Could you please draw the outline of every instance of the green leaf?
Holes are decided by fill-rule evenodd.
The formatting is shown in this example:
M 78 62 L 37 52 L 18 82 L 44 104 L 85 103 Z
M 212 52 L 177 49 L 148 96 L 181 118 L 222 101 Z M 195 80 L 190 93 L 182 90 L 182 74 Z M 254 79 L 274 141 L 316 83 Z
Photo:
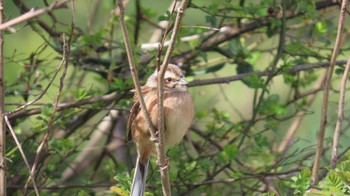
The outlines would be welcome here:
M 220 63 L 212 66 L 206 67 L 203 69 L 193 71 L 194 76 L 195 75 L 198 75 L 210 73 L 219 71 L 221 69 L 225 66 L 226 63 Z
M 260 89 L 259 88 L 267 90 L 267 86 L 265 85 L 265 81 L 264 79 L 260 77 L 254 72 L 251 76 L 247 76 L 243 78 L 242 82 L 248 86 L 248 87 L 256 89 Z
M 345 69 L 343 68 L 345 67 L 339 67 L 335 69 L 335 74 L 340 75 L 342 75 L 343 74 Z
M 344 186 L 344 184 L 343 182 L 336 171 L 332 170 L 331 170 L 326 177 L 325 182 L 325 187 L 330 191 L 336 193 L 340 193 L 344 192 L 342 190 Z
M 231 144 L 233 145 L 225 145 L 224 147 L 224 151 L 229 161 L 230 160 L 234 160 L 234 159 L 238 153 L 239 152 L 238 148 L 236 144 Z
M 310 169 L 307 167 L 300 171 L 301 172 L 297 175 L 299 176 L 294 176 L 291 178 L 293 182 L 295 183 L 290 186 L 295 189 L 294 192 L 294 194 L 298 194 L 303 195 L 309 188 L 311 184 L 311 173 Z
M 167 10 L 165 14 L 160 16 L 159 15 L 158 21 L 168 21 L 170 19 L 171 15 L 170 11 Z
M 215 17 L 211 16 L 206 16 L 205 18 L 206 22 L 207 22 L 211 25 L 209 26 L 215 27 L 217 23 L 217 19 Z
M 315 26 L 315 32 L 321 35 L 326 34 L 327 32 L 327 27 L 325 23 L 321 21 L 320 21 L 316 23 Z
M 242 62 L 238 63 L 237 62 L 237 66 L 236 70 L 238 74 L 240 74 L 249 73 L 254 71 L 254 69 L 253 65 L 245 61 Z M 246 85 L 248 85 L 247 83 Z

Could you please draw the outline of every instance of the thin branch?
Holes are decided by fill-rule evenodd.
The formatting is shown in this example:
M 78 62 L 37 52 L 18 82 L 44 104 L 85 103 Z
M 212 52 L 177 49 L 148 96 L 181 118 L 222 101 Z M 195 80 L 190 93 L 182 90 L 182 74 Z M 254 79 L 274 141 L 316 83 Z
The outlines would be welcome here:
M 335 168 L 337 163 L 337 159 L 339 140 L 340 134 L 342 126 L 342 123 L 344 115 L 344 107 L 346 88 L 346 84 L 348 79 L 350 68 L 350 58 L 349 58 L 345 69 L 341 80 L 340 93 L 340 95 L 338 105 L 338 116 L 335 131 L 334 129 L 333 144 L 331 158 L 331 165 L 334 169 Z
M 247 73 L 235 75 L 233 76 L 216 78 L 199 80 L 195 80 L 189 83 L 189 87 L 218 84 L 224 83 L 229 84 L 230 82 L 239 81 L 256 73 L 260 77 L 270 75 L 273 70 L 268 70 L 260 72 L 252 73 Z M 117 99 L 118 100 L 124 97 L 125 95 L 130 96 L 128 92 L 119 94 L 112 93 L 101 96 L 89 98 L 77 101 L 62 103 L 58 104 L 58 111 L 76 107 L 80 107 L 89 104 L 99 102 L 109 102 Z M 288 73 L 295 73 L 310 70 L 321 68 L 326 68 L 329 66 L 329 62 L 318 62 L 320 63 L 305 64 L 297 65 L 286 71 Z M 27 116 L 32 115 L 41 114 L 41 108 L 34 108 L 36 109 L 22 110 L 15 112 L 11 111 L 9 116 L 8 116 L 10 120 Z M 346 60 L 340 60 L 336 62 L 336 65 L 342 65 L 346 64 Z
M 6 132 L 4 118 L 5 96 L 5 88 L 4 67 L 4 58 L 3 54 L 4 50 L 3 51 L 4 47 L 3 31 L 0 30 L 0 195 L 6 195 L 6 159 L 5 155 L 6 151 Z M 3 23 L 4 19 L 4 9 L 3 0 L 0 0 L 0 25 Z
M 30 176 L 29 177 L 24 188 L 23 193 L 24 195 L 29 185 L 29 180 L 30 182 L 32 175 L 33 177 L 40 159 L 40 156 L 42 153 L 46 144 L 47 144 L 50 134 L 55 118 L 57 111 L 59 100 L 61 96 L 61 92 L 63 91 L 64 84 L 64 80 L 67 73 L 69 60 L 70 50 L 71 43 L 74 30 L 74 21 L 75 17 L 74 12 L 75 14 L 74 0 L 72 0 L 71 4 L 72 4 L 71 28 L 70 34 L 66 45 L 65 42 L 65 36 L 63 36 L 63 38 L 64 46 L 63 44 L 64 52 L 62 62 L 63 65 L 64 63 L 64 67 L 62 75 L 61 75 L 59 87 L 54 104 L 53 111 L 53 112 L 49 121 L 48 124 L 47 130 L 37 150 Z
M 180 28 L 180 24 L 189 0 L 183 0 L 178 8 L 176 18 L 169 45 L 162 63 L 162 65 L 158 71 L 158 91 L 157 95 L 158 101 L 158 121 L 159 141 L 156 145 L 156 147 L 158 158 L 158 163 L 161 167 L 168 164 L 166 159 L 164 140 L 165 142 L 164 107 L 163 105 L 164 101 L 164 76 L 170 60 L 172 52 L 175 46 L 176 42 L 177 35 Z M 166 169 L 160 169 L 161 174 L 163 193 L 166 196 L 171 195 L 171 191 L 168 170 Z
M 50 6 L 46 7 L 36 10 L 32 9 L 26 13 L 19 16 L 7 22 L 0 24 L 0 30 L 3 30 L 8 29 L 15 25 L 23 22 L 28 21 L 34 18 L 52 11 L 52 10 L 65 7 L 66 3 L 67 3 L 71 0 L 63 0 L 61 1 L 54 1 Z
M 262 27 L 267 26 L 271 24 L 272 18 L 263 18 L 256 21 L 245 24 L 242 24 L 242 27 L 227 27 L 224 29 L 220 29 L 220 32 L 209 38 L 205 38 L 206 41 L 201 44 L 196 50 L 189 50 L 181 54 L 175 56 L 172 61 L 176 63 L 182 63 L 195 58 L 202 51 L 207 51 L 216 46 L 231 39 L 239 36 L 245 33 L 250 32 Z M 335 0 L 326 0 L 319 2 L 315 3 L 316 10 L 320 10 L 329 7 L 334 6 L 338 4 Z M 287 11 L 286 19 L 290 19 L 304 14 L 303 12 Z M 280 19 L 282 16 L 278 15 L 274 19 Z
M 315 159 L 312 171 L 312 184 L 317 186 L 318 182 L 318 178 L 320 163 L 321 156 L 323 152 L 323 146 L 325 134 L 327 123 L 328 101 L 329 97 L 329 91 L 333 74 L 333 71 L 335 66 L 336 60 L 341 44 L 343 29 L 345 18 L 346 9 L 347 1 L 343 0 L 339 16 L 337 35 L 334 48 L 330 62 L 330 64 L 327 70 L 327 75 L 325 79 L 322 107 L 321 119 L 320 124 L 320 129 L 318 134 L 316 150 Z
M 30 101 L 19 107 L 14 110 L 8 112 L 7 114 L 11 116 L 11 114 L 14 114 L 18 112 L 35 103 L 41 99 L 46 93 L 50 87 L 53 83 L 62 67 L 64 63 L 63 64 L 63 60 L 62 60 L 53 76 L 45 88 L 41 92 L 34 100 Z
M 170 21 L 163 20 L 165 21 L 160 21 L 158 24 L 158 28 L 154 30 L 150 39 L 150 43 L 157 42 L 160 38 L 162 34 L 163 30 L 167 28 L 168 30 L 169 22 Z M 170 5 L 168 9 L 168 11 L 172 13 L 172 9 L 173 11 L 175 4 L 176 6 L 176 0 L 173 0 Z M 160 43 L 156 43 L 155 47 L 152 49 L 157 49 L 159 44 Z M 143 48 L 143 45 L 145 44 L 142 44 L 141 48 Z
M 258 77 L 267 76 L 268 76 L 276 72 L 276 69 L 270 69 L 272 70 L 268 70 L 260 72 L 255 72 L 240 74 L 233 76 L 224 77 L 207 79 L 201 80 L 195 80 L 189 83 L 189 87 L 197 86 L 210 85 L 214 84 L 227 83 L 227 84 L 233 81 L 241 80 L 245 78 L 253 75 L 257 75 Z M 287 73 L 296 73 L 298 72 L 310 70 L 318 68 L 326 68 L 329 66 L 329 62 L 322 62 L 318 63 L 306 64 L 297 65 L 286 71 L 285 71 L 278 74 Z M 335 62 L 336 65 L 342 65 L 346 64 L 346 60 L 340 60 Z
M 284 153 L 288 148 L 291 144 L 291 140 L 292 140 L 302 121 L 307 110 L 307 108 L 309 108 L 314 101 L 317 94 L 316 92 L 308 95 L 305 108 L 305 110 L 298 111 L 295 118 L 289 127 L 287 132 L 286 133 L 279 146 L 277 151 L 280 153 Z M 321 89 L 323 85 L 324 77 L 321 77 L 317 82 L 315 86 L 315 89 Z
M 94 97 L 89 98 L 77 101 L 71 102 L 61 103 L 57 106 L 57 110 L 60 111 L 66 109 L 84 106 L 85 105 L 100 102 L 108 102 L 116 100 L 119 100 L 124 97 L 125 93 L 119 94 L 117 94 L 113 92 L 114 93 L 107 94 L 102 96 Z M 23 110 L 15 113 L 11 113 L 11 114 L 9 117 L 10 121 L 11 120 L 18 118 L 25 117 L 31 115 L 40 114 L 42 110 L 41 108 L 34 108 L 36 109 Z
M 105 183 L 107 184 L 67 184 L 51 186 L 41 186 L 37 187 L 40 189 L 53 190 L 65 189 L 82 188 L 107 188 L 112 186 L 115 184 L 109 184 Z M 10 185 L 6 188 L 11 189 L 21 189 L 25 186 L 23 185 Z M 33 189 L 33 187 L 28 187 L 28 189 Z
M 7 116 L 4 116 L 4 118 L 12 136 L 18 148 L 26 166 L 27 166 L 29 173 L 29 175 L 32 175 L 31 178 L 36 195 L 38 196 L 40 195 L 35 181 L 34 177 L 30 171 L 31 171 L 31 168 L 24 152 L 22 146 L 17 137 L 9 121 Z
M 143 98 L 140 84 L 136 68 L 132 51 L 128 34 L 124 20 L 125 11 L 123 3 L 123 0 L 117 0 L 117 4 L 120 12 L 119 13 L 119 20 L 122 31 L 123 38 L 127 55 L 130 69 L 134 84 L 136 90 L 135 92 L 137 97 L 140 102 L 141 109 L 142 111 L 148 126 L 150 130 L 151 138 L 154 139 L 155 137 L 155 132 L 156 132 L 151 120 L 150 116 L 147 111 L 147 108 L 145 102 Z
M 51 37 L 56 38 L 58 38 L 61 34 L 61 33 L 57 31 L 53 28 L 48 25 L 47 23 L 42 20 L 38 19 L 36 19 L 36 21 L 42 29 L 43 28 Z M 30 11 L 30 8 L 26 6 L 26 4 L 21 0 L 13 0 L 13 1 L 20 10 L 22 14 L 26 13 L 26 12 Z M 54 17 L 52 13 L 48 12 L 48 16 L 49 14 L 51 17 L 52 21 L 57 22 L 56 18 Z M 33 25 L 30 22 L 28 23 L 31 25 Z M 34 27 L 33 30 L 35 30 Z

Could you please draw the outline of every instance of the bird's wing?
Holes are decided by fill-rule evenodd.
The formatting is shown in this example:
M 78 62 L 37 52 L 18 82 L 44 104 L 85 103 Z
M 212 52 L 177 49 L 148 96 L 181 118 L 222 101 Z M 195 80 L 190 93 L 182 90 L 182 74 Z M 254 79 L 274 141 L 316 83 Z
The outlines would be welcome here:
M 127 137 L 128 141 L 131 141 L 132 139 L 132 133 L 131 128 L 134 121 L 141 110 L 140 104 L 141 103 L 137 100 L 133 105 L 130 110 L 130 114 L 128 119 L 127 128 Z
M 134 103 L 130 110 L 130 114 L 128 120 L 127 129 L 127 133 L 128 141 L 131 141 L 132 139 L 132 130 L 131 132 L 132 125 L 137 116 L 141 110 L 140 102 L 135 92 L 134 97 Z M 152 90 L 154 90 L 151 88 L 146 86 L 142 86 L 141 88 L 141 92 L 143 97 Z M 133 91 L 135 91 L 134 89 Z

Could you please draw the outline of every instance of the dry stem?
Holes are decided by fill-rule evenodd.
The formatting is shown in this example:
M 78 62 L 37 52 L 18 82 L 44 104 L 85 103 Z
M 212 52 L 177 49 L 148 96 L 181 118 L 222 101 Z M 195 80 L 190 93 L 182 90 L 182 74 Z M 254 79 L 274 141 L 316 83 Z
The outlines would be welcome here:
M 6 159 L 5 155 L 6 149 L 5 143 L 6 145 L 6 132 L 4 118 L 5 95 L 5 88 L 4 69 L 3 46 L 4 42 L 3 37 L 3 31 L 0 31 L 0 195 L 6 195 Z M 2 24 L 4 20 L 3 5 L 3 0 L 0 0 L 0 25 Z
M 171 54 L 175 46 L 176 40 L 177 35 L 180 28 L 180 23 L 184 13 L 184 11 L 188 4 L 188 0 L 183 0 L 178 8 L 177 13 L 176 19 L 174 25 L 174 26 L 170 40 L 169 46 L 167 50 L 160 69 L 158 73 L 158 119 L 159 143 L 156 144 L 157 153 L 158 157 L 158 163 L 162 166 L 168 164 L 166 159 L 164 142 L 165 138 L 164 123 L 164 109 L 163 105 L 164 99 L 164 91 L 163 86 L 164 76 L 170 60 Z M 163 184 L 163 194 L 166 196 L 171 195 L 171 191 L 168 173 L 168 171 L 164 169 L 161 172 L 161 177 Z
M 64 7 L 66 3 L 70 1 L 71 0 L 64 0 L 57 2 L 58 1 L 54 1 L 50 6 L 46 7 L 36 10 L 32 9 L 26 13 L 19 16 L 7 22 L 0 24 L 0 30 L 3 30 L 8 29 L 15 25 L 23 22 L 28 21 L 34 18 L 52 11 L 52 10 Z
M 132 51 L 128 34 L 124 20 L 125 11 L 123 3 L 123 0 L 117 0 L 118 7 L 120 11 L 119 14 L 119 18 L 120 26 L 122 30 L 122 33 L 129 64 L 130 69 L 134 84 L 135 88 L 135 92 L 137 97 L 140 102 L 141 109 L 146 120 L 148 126 L 150 130 L 151 137 L 155 139 L 155 132 L 156 132 L 151 120 L 150 116 L 147 111 L 146 105 L 142 95 L 141 88 L 136 68 Z
M 338 27 L 336 40 L 332 55 L 330 62 L 330 65 L 327 70 L 327 75 L 325 79 L 323 98 L 322 107 L 322 111 L 320 125 L 320 129 L 318 134 L 315 159 L 312 171 L 312 177 L 311 177 L 313 186 L 318 184 L 318 177 L 320 164 L 320 160 L 323 152 L 323 147 L 325 134 L 327 123 L 327 115 L 328 107 L 329 91 L 336 60 L 341 44 L 341 40 L 343 29 L 343 28 L 345 17 L 347 1 L 345 0 L 342 3 L 341 9 L 339 17 Z
M 22 146 L 17 137 L 9 121 L 7 116 L 4 117 L 4 118 L 8 128 L 18 148 L 26 166 L 27 166 L 29 173 L 29 175 L 32 175 L 30 178 L 33 184 L 34 189 L 37 196 L 39 196 L 40 195 L 34 178 L 33 174 L 31 172 L 31 168 L 23 150 Z
M 350 69 L 350 58 L 349 58 L 345 69 L 341 80 L 340 93 L 340 95 L 338 105 L 338 114 L 336 126 L 335 131 L 334 129 L 333 144 L 331 158 L 331 165 L 334 169 L 336 167 L 337 161 L 338 147 L 340 134 L 342 126 L 342 123 L 344 115 L 344 107 L 346 88 L 346 84 L 347 82 Z

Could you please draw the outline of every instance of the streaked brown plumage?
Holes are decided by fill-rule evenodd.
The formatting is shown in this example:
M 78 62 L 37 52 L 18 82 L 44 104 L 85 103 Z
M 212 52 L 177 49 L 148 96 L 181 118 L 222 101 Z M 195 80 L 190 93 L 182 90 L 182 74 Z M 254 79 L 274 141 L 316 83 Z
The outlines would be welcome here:
M 190 125 L 191 125 L 194 114 L 194 108 L 191 96 L 186 87 L 187 83 L 181 70 L 177 65 L 169 64 L 164 77 L 164 102 L 165 124 L 165 144 L 167 148 L 178 144 L 186 133 Z M 154 154 L 155 148 L 154 142 L 150 140 L 150 135 L 148 127 L 143 114 L 141 110 L 139 101 L 135 95 L 134 100 L 134 104 L 130 111 L 130 114 L 128 122 L 128 140 L 134 140 L 137 146 L 138 154 L 138 158 L 131 193 L 131 195 L 143 195 L 145 186 L 145 181 L 147 174 L 147 169 L 150 156 Z M 146 83 L 142 88 L 142 94 L 146 104 L 147 110 L 150 115 L 153 125 L 157 128 L 158 113 L 157 86 L 157 72 L 155 71 L 148 79 Z

